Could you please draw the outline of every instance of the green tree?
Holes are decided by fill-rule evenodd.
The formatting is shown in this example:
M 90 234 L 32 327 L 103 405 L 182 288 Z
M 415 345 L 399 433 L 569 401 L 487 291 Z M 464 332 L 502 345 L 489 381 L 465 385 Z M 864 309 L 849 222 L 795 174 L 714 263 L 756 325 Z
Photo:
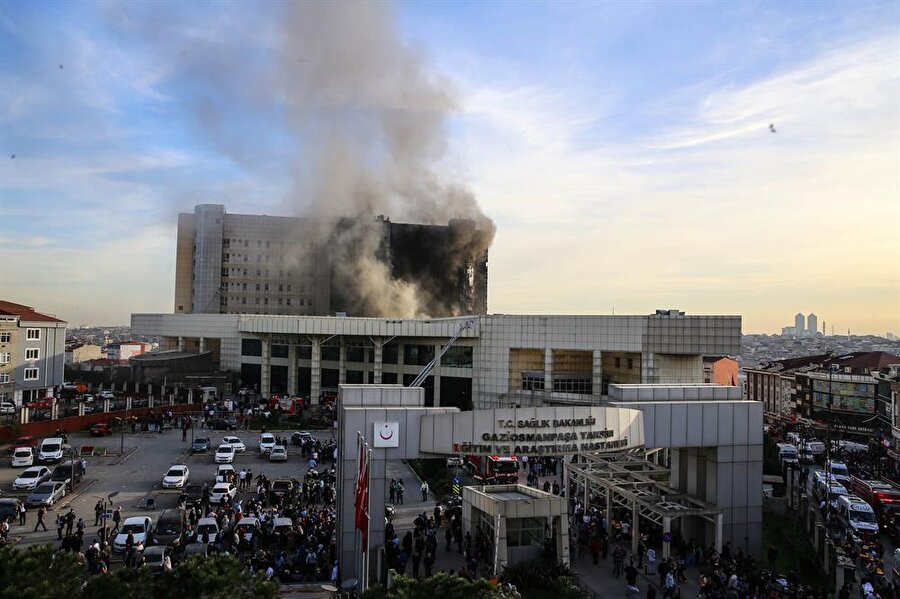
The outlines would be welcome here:
M 80 563 L 77 555 L 70 552 L 59 552 L 49 545 L 36 545 L 22 551 L 9 546 L 0 549 L 0 599 L 44 599 L 52 597 L 76 598 L 81 596 L 81 588 L 83 581 L 84 565 Z
M 545 561 L 535 560 L 536 561 L 522 562 L 505 568 L 501 578 L 502 582 L 514 585 L 524 599 L 587 599 L 587 594 L 579 585 L 576 577 L 566 569 L 553 566 Z
M 382 587 L 378 586 L 370 588 L 364 595 L 366 599 L 502 599 L 501 593 L 486 580 L 482 579 L 474 581 L 446 573 L 439 573 L 428 578 L 418 579 L 402 576 L 394 577 L 394 586 L 386 590 Z
M 226 554 L 217 554 L 207 557 L 194 555 L 178 565 L 171 573 L 165 573 L 156 579 L 155 597 L 179 597 L 191 599 L 238 599 L 242 598 L 275 599 L 279 593 L 279 585 L 275 582 L 266 580 L 262 573 L 251 577 L 243 570 L 240 562 L 233 556 Z
M 135 569 L 131 568 L 124 568 L 106 574 L 90 577 L 85 585 L 83 596 L 93 599 L 150 599 L 154 597 L 155 581 L 148 568 Z

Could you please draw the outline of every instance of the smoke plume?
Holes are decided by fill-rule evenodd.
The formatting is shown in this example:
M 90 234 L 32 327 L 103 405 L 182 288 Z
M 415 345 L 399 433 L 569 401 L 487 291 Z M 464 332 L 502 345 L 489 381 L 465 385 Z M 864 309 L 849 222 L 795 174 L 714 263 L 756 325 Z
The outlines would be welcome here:
M 493 236 L 493 224 L 481 211 L 468 187 L 441 174 L 440 163 L 446 151 L 447 119 L 458 107 L 452 84 L 429 67 L 423 51 L 402 41 L 391 7 L 381 3 L 289 2 L 282 22 L 278 81 L 289 127 L 310 151 L 300 153 L 294 166 L 297 188 L 308 192 L 297 192 L 298 213 L 322 223 L 316 243 L 324 244 L 332 262 L 332 291 L 352 314 L 406 317 L 459 314 L 470 309 L 460 297 L 454 279 L 459 271 L 485 257 Z M 376 216 L 388 215 L 393 221 L 444 225 L 456 218 L 474 221 L 475 227 L 456 226 L 452 235 L 417 237 L 419 245 L 406 248 L 418 257 L 394 268 L 382 251 L 386 224 Z

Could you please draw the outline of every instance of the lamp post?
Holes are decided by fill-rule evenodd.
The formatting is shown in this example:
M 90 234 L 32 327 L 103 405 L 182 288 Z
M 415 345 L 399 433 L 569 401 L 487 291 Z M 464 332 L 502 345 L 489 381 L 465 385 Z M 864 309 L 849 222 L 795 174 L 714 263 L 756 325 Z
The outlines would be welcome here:
M 830 491 L 832 482 L 831 469 L 831 443 L 832 421 L 833 383 L 834 364 L 832 362 L 832 356 L 829 354 L 829 361 L 828 365 L 829 369 L 828 390 L 827 415 L 826 430 L 826 461 L 825 465 L 826 481 L 826 527 L 830 528 L 831 522 L 831 508 Z

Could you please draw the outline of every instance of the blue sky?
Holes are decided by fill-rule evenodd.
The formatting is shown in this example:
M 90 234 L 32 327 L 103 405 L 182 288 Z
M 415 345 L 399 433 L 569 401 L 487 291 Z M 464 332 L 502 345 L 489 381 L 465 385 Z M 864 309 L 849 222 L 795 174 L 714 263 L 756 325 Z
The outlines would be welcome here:
M 895 232 L 900 212 L 900 15 L 897 3 L 771 2 L 401 2 L 391 5 L 345 5 L 349 59 L 367 53 L 350 42 L 376 11 L 455 101 L 445 123 L 446 143 L 433 165 L 442 178 L 468 186 L 498 227 L 490 262 L 490 311 L 516 313 L 645 313 L 659 307 L 678 307 L 693 313 L 743 313 L 745 331 L 776 331 L 798 311 L 815 313 L 838 330 L 900 333 L 900 236 Z M 284 85 L 309 59 L 289 52 L 303 45 L 303 10 L 288 15 L 285 3 L 0 2 L 0 279 L 3 297 L 54 312 L 76 323 L 124 323 L 131 312 L 172 310 L 175 214 L 202 202 L 224 203 L 230 212 L 297 214 L 314 201 L 316 136 L 306 121 L 291 120 L 292 88 Z

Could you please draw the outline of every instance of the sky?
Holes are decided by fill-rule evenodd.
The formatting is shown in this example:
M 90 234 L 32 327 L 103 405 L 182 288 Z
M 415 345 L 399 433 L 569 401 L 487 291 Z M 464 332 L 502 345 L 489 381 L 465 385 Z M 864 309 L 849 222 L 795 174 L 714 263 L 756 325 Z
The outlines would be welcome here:
M 497 227 L 489 261 L 490 313 L 647 314 L 658 308 L 679 308 L 690 314 L 741 314 L 745 333 L 781 331 L 799 310 L 842 333 L 900 333 L 900 8 L 897 2 L 746 2 L 406 2 L 340 6 L 350 40 L 376 10 L 426 73 L 454 98 L 433 168 L 442 178 L 467 187 Z M 0 2 L 0 296 L 81 324 L 126 324 L 131 313 L 173 311 L 176 216 L 199 203 L 222 203 L 232 213 L 298 215 L 314 201 L 309 175 L 315 149 L 290 118 L 292 99 L 281 82 L 311 59 L 284 55 L 294 37 L 306 35 L 285 3 L 223 2 Z

